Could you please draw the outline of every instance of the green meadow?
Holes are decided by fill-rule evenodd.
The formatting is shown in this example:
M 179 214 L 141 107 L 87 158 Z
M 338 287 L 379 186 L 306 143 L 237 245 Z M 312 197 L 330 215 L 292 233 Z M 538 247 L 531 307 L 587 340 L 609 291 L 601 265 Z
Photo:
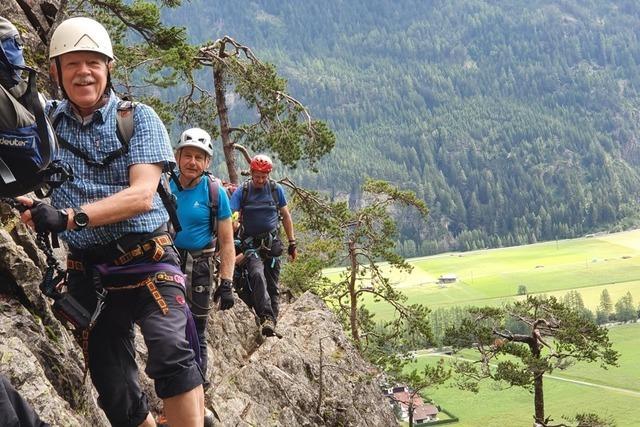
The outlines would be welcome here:
M 410 303 L 421 303 L 431 308 L 461 305 L 498 305 L 521 297 L 517 295 L 519 286 L 524 285 L 529 294 L 548 294 L 560 298 L 570 290 L 578 290 L 586 306 L 594 312 L 599 303 L 602 290 L 607 289 L 614 304 L 625 292 L 631 292 L 636 306 L 640 301 L 640 230 L 625 232 L 549 242 L 517 247 L 444 254 L 408 260 L 414 268 L 410 273 L 399 272 L 380 265 L 393 284 L 407 296 Z M 640 324 L 614 326 L 610 328 L 610 338 L 621 355 L 618 367 L 603 370 L 598 364 L 578 364 L 564 371 L 555 371 L 550 378 L 545 378 L 545 403 L 547 416 L 551 415 L 559 425 L 562 415 L 571 416 L 581 412 L 592 412 L 612 417 L 619 427 L 640 426 Z M 532 426 L 533 395 L 522 389 L 499 390 L 492 383 L 484 383 L 479 394 L 462 391 L 450 385 L 427 391 L 428 396 L 461 419 L 455 426 Z M 395 313 L 386 305 L 367 300 L 366 304 L 380 320 L 391 318 Z M 435 363 L 439 356 L 422 354 L 418 357 L 416 364 Z M 440 275 L 456 275 L 456 282 L 443 285 L 437 283 Z M 326 270 L 327 277 L 337 281 L 342 269 Z M 360 279 L 361 286 L 368 286 L 369 280 L 365 277 Z M 475 357 L 472 351 L 463 353 L 467 357 Z
M 410 303 L 423 303 L 431 308 L 456 305 L 497 305 L 517 298 L 518 288 L 523 284 L 529 294 L 546 294 L 561 297 L 567 292 L 574 289 L 580 292 L 586 306 L 594 311 L 599 303 L 602 290 L 607 289 L 614 304 L 627 290 L 631 292 L 636 303 L 640 301 L 640 230 L 577 239 L 548 242 L 524 246 L 459 253 L 450 253 L 408 260 L 414 269 L 409 273 L 392 270 L 383 265 L 391 282 L 405 293 Z M 379 319 L 387 319 L 394 315 L 391 308 L 382 303 L 378 303 L 368 300 L 366 305 L 375 312 Z M 454 274 L 457 279 L 455 283 L 439 285 L 436 280 L 443 274 Z M 327 272 L 328 277 L 335 279 L 339 278 L 340 270 L 332 269 Z M 363 285 L 367 283 L 366 277 L 360 280 Z
M 545 412 L 559 424 L 563 416 L 572 416 L 577 413 L 592 412 L 612 418 L 617 426 L 622 427 L 640 426 L 640 372 L 637 366 L 640 359 L 640 345 L 639 347 L 640 324 L 614 326 L 610 330 L 610 337 L 616 350 L 620 352 L 619 366 L 605 370 L 596 364 L 577 364 L 563 371 L 557 370 L 544 380 Z M 451 412 L 461 420 L 453 425 L 462 427 L 491 426 L 530 427 L 532 423 L 533 405 L 533 395 L 520 388 L 501 390 L 493 383 L 487 382 L 482 385 L 479 394 L 459 390 L 452 384 L 447 384 L 435 389 L 427 389 L 424 394 Z M 413 367 L 419 368 L 428 363 L 434 365 L 440 356 L 423 354 L 418 356 Z M 464 352 L 463 357 L 474 358 L 474 352 Z

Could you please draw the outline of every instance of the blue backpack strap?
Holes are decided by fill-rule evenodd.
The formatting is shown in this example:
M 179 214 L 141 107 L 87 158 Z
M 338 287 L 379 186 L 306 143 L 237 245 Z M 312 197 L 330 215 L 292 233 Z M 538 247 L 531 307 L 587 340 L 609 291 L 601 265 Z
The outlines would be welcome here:
M 238 222 L 242 225 L 243 209 L 244 207 L 248 198 L 249 188 L 250 179 L 247 179 L 242 185 L 242 193 L 240 202 L 239 207 Z
M 272 198 L 274 202 L 274 206 L 277 214 L 278 219 L 278 223 L 282 222 L 282 216 L 280 212 L 280 203 L 277 190 L 277 184 L 274 180 L 270 179 L 269 182 Z M 279 223 L 278 226 L 279 228 Z
M 242 195 L 240 203 L 240 211 L 244 207 L 248 198 L 250 180 L 247 180 L 243 183 L 242 188 Z
M 280 209 L 279 208 L 279 199 L 277 191 L 277 184 L 273 179 L 269 179 L 268 183 L 274 203 L 276 210 Z M 249 190 L 249 185 L 251 182 L 250 178 L 244 182 L 242 186 L 242 195 L 240 203 L 240 211 L 244 207 L 248 198 Z

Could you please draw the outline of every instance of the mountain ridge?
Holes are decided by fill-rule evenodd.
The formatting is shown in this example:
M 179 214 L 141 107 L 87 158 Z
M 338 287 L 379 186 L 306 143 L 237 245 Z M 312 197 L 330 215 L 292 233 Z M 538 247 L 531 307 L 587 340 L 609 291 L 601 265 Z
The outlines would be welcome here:
M 624 228 L 639 222 L 634 210 L 639 196 L 637 116 L 640 52 L 636 29 L 640 24 L 640 6 L 632 2 L 563 1 L 536 0 L 529 2 L 467 0 L 423 2 L 403 1 L 348 2 L 333 1 L 301 7 L 292 1 L 261 1 L 226 3 L 219 1 L 190 3 L 166 17 L 175 25 L 185 22 L 183 13 L 197 6 L 202 12 L 186 27 L 194 43 L 228 34 L 251 48 L 258 57 L 273 63 L 288 80 L 291 93 L 311 108 L 311 113 L 333 126 L 338 138 L 335 150 L 320 163 L 318 175 L 297 168 L 286 173 L 303 185 L 349 200 L 360 200 L 359 185 L 366 175 L 415 191 L 432 208 L 428 225 L 400 221 L 399 252 L 407 257 L 446 251 L 505 246 L 584 235 L 588 232 Z

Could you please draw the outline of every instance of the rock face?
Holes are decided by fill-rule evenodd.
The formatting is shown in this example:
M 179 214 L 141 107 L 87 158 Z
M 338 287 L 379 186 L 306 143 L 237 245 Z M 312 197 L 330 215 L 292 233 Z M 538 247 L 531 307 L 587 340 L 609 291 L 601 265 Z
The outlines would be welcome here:
M 381 426 L 396 425 L 394 416 L 375 381 L 377 372 L 363 360 L 344 335 L 336 318 L 318 297 L 307 292 L 294 302 L 286 305 L 280 316 L 278 328 L 283 335 L 282 339 L 274 338 L 262 339 L 251 316 L 244 306 L 215 320 L 210 329 L 214 360 L 218 363 L 213 367 L 212 388 L 207 394 L 212 406 L 218 413 L 223 425 L 252 425 L 313 426 L 320 425 L 343 426 Z
M 376 383 L 377 372 L 361 358 L 344 334 L 336 318 L 318 297 L 308 293 L 291 302 L 283 303 L 278 328 L 284 338 L 262 338 L 252 314 L 239 298 L 232 310 L 212 313 L 209 326 L 209 367 L 211 386 L 207 393 L 207 406 L 215 410 L 220 418 L 219 425 L 248 426 L 258 425 L 279 426 L 385 426 L 396 425 L 392 411 Z M 0 357 L 2 372 L 31 404 L 45 421 L 57 426 L 109 426 L 108 422 L 96 403 L 96 394 L 88 378 L 84 380 L 82 352 L 72 336 L 51 313 L 49 301 L 38 290 L 45 263 L 35 244 L 32 233 L 21 224 L 13 221 L 16 213 L 0 202 Z M 155 410 L 161 410 L 161 403 L 154 394 L 152 382 L 142 374 L 141 380 Z M 147 350 L 139 336 L 137 342 L 140 364 L 143 370 Z
M 107 420 L 96 405 L 95 393 L 88 380 L 84 380 L 82 353 L 71 334 L 59 323 L 50 310 L 49 303 L 38 288 L 45 264 L 41 254 L 37 251 L 33 236 L 22 224 L 13 222 L 17 215 L 4 204 L 0 204 L 0 221 L 2 225 L 0 232 L 0 353 L 1 371 L 34 407 L 44 420 L 54 425 L 73 426 L 108 425 Z

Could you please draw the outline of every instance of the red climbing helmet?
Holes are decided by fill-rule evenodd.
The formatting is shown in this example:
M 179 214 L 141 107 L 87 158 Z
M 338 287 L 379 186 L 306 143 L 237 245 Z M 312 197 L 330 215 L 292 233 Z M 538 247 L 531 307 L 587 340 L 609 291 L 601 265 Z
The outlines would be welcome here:
M 261 154 L 257 154 L 259 155 L 254 156 L 250 164 L 250 170 L 255 171 L 266 173 L 271 173 L 273 166 L 272 160 L 268 156 Z

